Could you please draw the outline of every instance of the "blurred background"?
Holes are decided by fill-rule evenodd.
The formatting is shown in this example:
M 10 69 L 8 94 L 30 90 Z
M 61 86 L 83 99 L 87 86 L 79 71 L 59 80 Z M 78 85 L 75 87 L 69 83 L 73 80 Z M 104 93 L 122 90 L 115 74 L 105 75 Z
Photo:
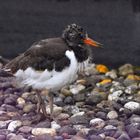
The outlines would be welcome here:
M 100 63 L 105 64 L 110 67 L 115 68 L 121 65 L 126 63 L 130 63 L 134 65 L 140 65 L 140 0 L 27 0 L 0 0 L 0 54 L 4 57 L 9 59 L 13 58 L 24 51 L 31 46 L 33 42 L 38 41 L 41 39 L 52 37 L 56 37 L 61 35 L 62 31 L 67 24 L 76 23 L 80 25 L 86 29 L 90 37 L 103 44 L 104 44 L 104 48 L 100 49 L 93 49 L 94 63 Z

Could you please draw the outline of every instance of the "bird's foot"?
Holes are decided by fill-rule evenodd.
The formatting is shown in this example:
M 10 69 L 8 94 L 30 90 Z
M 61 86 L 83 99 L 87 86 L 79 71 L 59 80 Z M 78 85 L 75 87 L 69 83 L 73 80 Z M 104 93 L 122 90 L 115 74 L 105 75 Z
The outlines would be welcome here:
M 40 109 L 41 109 L 44 116 L 47 117 L 48 117 L 48 115 L 46 111 L 46 105 L 40 94 L 41 93 L 37 93 L 38 99 L 37 109 L 37 113 L 40 113 Z

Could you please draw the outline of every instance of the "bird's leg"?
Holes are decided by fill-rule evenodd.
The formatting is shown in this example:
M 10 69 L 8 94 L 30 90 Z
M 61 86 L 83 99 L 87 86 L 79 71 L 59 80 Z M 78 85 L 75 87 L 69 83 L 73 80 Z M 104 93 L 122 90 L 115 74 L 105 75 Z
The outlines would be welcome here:
M 53 118 L 53 96 L 54 96 L 52 92 L 49 92 L 48 96 L 48 100 L 50 108 L 50 117 Z
M 44 100 L 42 98 L 40 93 L 38 91 L 37 93 L 38 98 L 37 111 L 39 114 L 41 108 L 42 110 L 42 111 L 45 117 L 48 117 L 46 110 L 46 106 Z

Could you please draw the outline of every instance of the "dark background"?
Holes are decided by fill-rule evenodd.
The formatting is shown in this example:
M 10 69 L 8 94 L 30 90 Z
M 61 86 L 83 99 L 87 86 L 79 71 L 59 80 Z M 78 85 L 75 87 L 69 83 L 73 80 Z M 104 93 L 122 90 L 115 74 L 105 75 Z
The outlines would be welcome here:
M 134 65 L 140 65 L 140 4 L 140 0 L 0 0 L 0 55 L 1 55 L 7 58 L 13 58 L 27 49 L 34 42 L 45 38 L 52 37 L 56 37 L 61 35 L 62 31 L 67 24 L 74 23 L 80 24 L 82 26 L 88 31 L 90 37 L 104 44 L 104 49 L 93 49 L 94 61 L 96 63 L 102 63 L 114 68 L 125 63 L 130 63 Z

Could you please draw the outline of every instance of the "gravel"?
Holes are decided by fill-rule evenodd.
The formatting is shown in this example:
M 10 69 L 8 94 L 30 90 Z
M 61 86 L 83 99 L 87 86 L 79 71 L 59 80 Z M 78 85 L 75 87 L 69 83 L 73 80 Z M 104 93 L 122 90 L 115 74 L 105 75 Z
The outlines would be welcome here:
M 68 86 L 62 89 L 55 95 L 54 102 L 54 116 L 53 121 L 50 117 L 49 119 L 50 109 L 46 103 L 46 110 L 48 114 L 48 118 L 44 117 L 41 111 L 37 114 L 37 97 L 35 91 L 22 87 L 22 88 L 17 86 L 15 78 L 8 73 L 0 70 L 0 134 L 0 140 L 62 140 L 66 139 L 71 140 L 125 140 L 140 140 L 140 76 L 134 70 L 132 65 L 126 64 L 115 70 L 108 70 L 103 72 L 97 71 L 95 63 L 86 69 L 85 74 L 86 75 L 82 74 L 75 82 Z

